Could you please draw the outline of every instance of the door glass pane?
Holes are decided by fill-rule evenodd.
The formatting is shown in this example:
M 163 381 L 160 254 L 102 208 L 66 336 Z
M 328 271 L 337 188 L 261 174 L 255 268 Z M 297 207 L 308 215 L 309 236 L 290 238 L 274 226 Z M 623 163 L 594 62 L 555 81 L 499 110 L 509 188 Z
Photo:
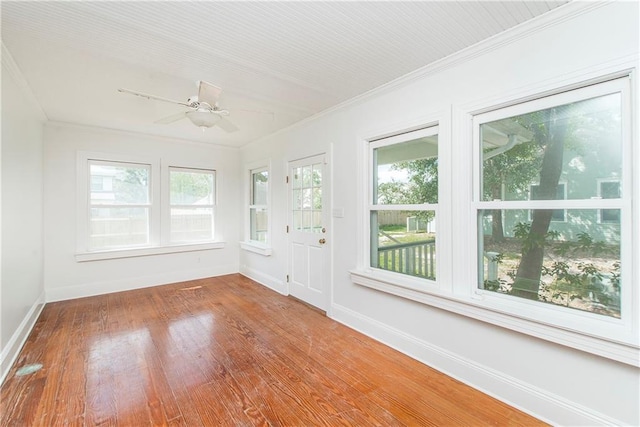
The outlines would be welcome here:
M 301 168 L 297 167 L 299 168 L 293 168 L 292 172 L 293 188 L 301 188 L 302 186 L 302 172 Z
M 302 186 L 306 188 L 311 187 L 311 172 L 312 168 L 311 165 L 306 166 L 302 167 Z
M 312 180 L 311 184 L 315 187 L 320 186 L 322 182 L 322 165 L 320 164 L 314 164 L 312 167 Z
M 321 210 L 322 208 L 322 189 L 320 188 L 314 188 L 312 189 L 313 195 L 312 208 L 317 210 Z

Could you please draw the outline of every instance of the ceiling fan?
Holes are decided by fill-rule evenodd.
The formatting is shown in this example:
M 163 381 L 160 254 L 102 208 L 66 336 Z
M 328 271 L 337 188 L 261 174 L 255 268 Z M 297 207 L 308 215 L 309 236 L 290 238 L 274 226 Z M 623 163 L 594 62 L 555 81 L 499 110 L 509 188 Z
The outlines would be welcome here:
M 229 115 L 229 110 L 219 108 L 217 101 L 222 90 L 216 86 L 204 81 L 199 81 L 198 84 L 199 89 L 198 94 L 188 98 L 186 102 L 182 102 L 121 88 L 117 91 L 149 99 L 172 103 L 184 106 L 189 108 L 189 110 L 157 120 L 155 123 L 168 124 L 182 119 L 186 117 L 195 125 L 203 129 L 217 126 L 227 132 L 234 132 L 239 129 L 230 121 L 225 117 Z

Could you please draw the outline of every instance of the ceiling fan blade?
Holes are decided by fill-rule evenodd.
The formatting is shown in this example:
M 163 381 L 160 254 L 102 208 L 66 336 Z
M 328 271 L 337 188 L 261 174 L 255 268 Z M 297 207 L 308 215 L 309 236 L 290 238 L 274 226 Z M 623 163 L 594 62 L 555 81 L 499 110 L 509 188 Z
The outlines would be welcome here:
M 216 86 L 204 81 L 200 81 L 199 86 L 198 101 L 207 103 L 213 108 L 216 104 L 222 89 Z
M 156 100 L 166 102 L 172 103 L 189 107 L 189 104 L 184 102 L 177 101 L 157 96 L 134 91 L 127 89 L 123 88 L 119 88 L 118 91 L 122 93 L 125 93 L 145 98 L 152 100 Z
M 221 117 L 219 121 L 215 125 L 219 127 L 225 131 L 231 133 L 239 130 L 233 123 L 224 117 Z
M 168 124 L 177 121 L 186 117 L 186 112 L 182 112 L 180 113 L 171 115 L 160 119 L 155 121 L 155 123 L 162 124 Z

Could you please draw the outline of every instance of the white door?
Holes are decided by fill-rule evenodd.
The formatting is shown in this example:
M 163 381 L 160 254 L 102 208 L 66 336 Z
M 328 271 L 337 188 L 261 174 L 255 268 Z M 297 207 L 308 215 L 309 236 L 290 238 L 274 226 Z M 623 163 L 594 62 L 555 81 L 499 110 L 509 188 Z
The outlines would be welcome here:
M 325 172 L 326 167 L 325 154 L 289 162 L 288 170 L 289 196 L 289 291 L 291 295 L 321 309 L 326 311 L 328 303 L 329 263 L 328 237 L 327 229 L 329 222 L 328 190 L 329 186 L 328 176 Z

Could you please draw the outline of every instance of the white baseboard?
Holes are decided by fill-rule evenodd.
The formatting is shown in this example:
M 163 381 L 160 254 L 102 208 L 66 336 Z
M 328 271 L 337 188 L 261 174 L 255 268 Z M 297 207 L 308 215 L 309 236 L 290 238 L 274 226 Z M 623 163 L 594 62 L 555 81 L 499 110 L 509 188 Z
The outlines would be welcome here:
M 524 382 L 491 368 L 484 366 L 391 327 L 374 319 L 362 315 L 341 305 L 333 303 L 331 313 L 333 319 L 397 350 L 439 371 L 537 418 L 554 425 L 578 425 L 601 426 L 624 425 L 622 421 L 614 419 L 540 388 Z
M 257 270 L 251 268 L 245 265 L 240 265 L 240 274 L 241 274 L 271 289 L 283 295 L 287 295 L 289 294 L 286 286 L 284 282 L 272 276 L 263 273 Z
M 179 282 L 206 278 L 229 274 L 238 273 L 238 264 L 217 266 L 193 270 L 184 270 L 139 277 L 133 277 L 121 280 L 103 281 L 63 287 L 50 288 L 46 289 L 46 302 L 52 302 L 99 295 L 143 288 Z
M 43 292 L 34 303 L 29 310 L 16 330 L 0 353 L 0 383 L 1 385 L 15 362 L 20 352 L 45 305 L 45 294 Z

